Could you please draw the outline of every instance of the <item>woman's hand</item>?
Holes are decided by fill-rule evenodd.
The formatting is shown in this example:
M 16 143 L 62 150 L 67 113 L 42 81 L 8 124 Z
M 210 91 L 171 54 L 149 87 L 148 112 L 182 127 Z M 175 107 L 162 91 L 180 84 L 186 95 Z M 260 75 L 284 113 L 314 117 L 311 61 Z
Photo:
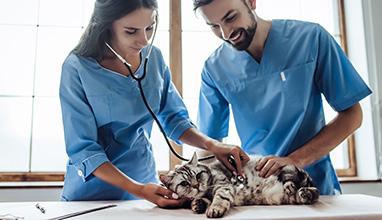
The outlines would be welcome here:
M 147 200 L 157 205 L 162 208 L 176 208 L 180 207 L 185 203 L 185 199 L 178 199 L 178 196 L 174 193 L 166 188 L 159 185 L 148 183 L 150 184 L 142 184 L 132 179 L 119 170 L 119 169 L 109 162 L 107 162 L 98 167 L 93 173 L 96 177 L 110 184 L 120 188 L 131 193 L 136 196 Z
M 150 184 L 140 185 L 140 186 L 135 194 L 135 195 L 139 197 L 147 200 L 157 205 L 162 208 L 178 208 L 182 206 L 185 202 L 185 200 L 183 199 L 178 199 L 178 195 L 174 193 L 170 190 L 166 188 L 159 185 L 148 183 Z
M 242 167 L 249 161 L 249 157 L 239 146 L 226 144 L 223 143 L 215 140 L 212 140 L 206 143 L 207 149 L 215 155 L 217 159 L 221 162 L 230 170 L 236 175 L 244 176 L 243 170 Z M 236 167 L 233 166 L 228 160 L 231 155 L 232 155 L 235 161 Z
M 190 145 L 195 146 L 213 153 L 219 161 L 220 161 L 230 170 L 241 176 L 243 176 L 242 166 L 248 162 L 249 158 L 247 154 L 238 146 L 234 145 L 230 145 L 222 143 L 214 139 L 212 139 L 198 131 L 198 130 L 194 128 L 189 128 L 191 129 L 186 130 L 179 139 L 183 142 Z M 236 169 L 228 160 L 229 156 L 233 156 L 236 164 Z

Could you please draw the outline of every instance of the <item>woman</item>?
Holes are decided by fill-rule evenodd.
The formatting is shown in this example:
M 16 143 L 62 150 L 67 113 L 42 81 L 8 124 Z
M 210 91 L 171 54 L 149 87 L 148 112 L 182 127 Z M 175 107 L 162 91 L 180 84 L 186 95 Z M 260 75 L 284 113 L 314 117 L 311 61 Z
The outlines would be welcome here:
M 127 67 L 112 53 L 112 49 L 130 63 L 134 75 L 141 76 L 143 72 L 143 59 L 148 53 L 148 41 L 152 36 L 156 25 L 157 9 L 157 2 L 153 0 L 98 0 L 89 24 L 79 43 L 63 63 L 60 90 L 60 97 L 62 110 L 67 154 L 69 158 L 62 197 L 64 201 L 83 200 L 111 200 L 144 198 L 162 207 L 178 207 L 181 203 L 171 191 L 156 184 L 157 180 L 157 172 L 149 139 L 153 122 L 152 118 L 146 109 L 139 93 L 137 82 L 133 80 Z M 160 120 L 167 134 L 174 140 L 183 142 L 210 151 L 231 170 L 236 170 L 227 161 L 228 155 L 234 155 L 237 166 L 236 172 L 241 173 L 241 164 L 247 161 L 248 157 L 239 147 L 226 145 L 205 136 L 196 130 L 190 121 L 185 107 L 171 80 L 169 70 L 159 50 L 154 47 L 147 65 L 147 75 L 141 83 L 149 104 Z

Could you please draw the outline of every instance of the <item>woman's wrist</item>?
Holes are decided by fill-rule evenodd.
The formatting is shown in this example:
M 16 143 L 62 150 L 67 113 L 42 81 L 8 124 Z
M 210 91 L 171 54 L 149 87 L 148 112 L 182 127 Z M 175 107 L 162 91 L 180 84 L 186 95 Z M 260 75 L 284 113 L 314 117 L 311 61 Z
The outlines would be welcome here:
M 132 194 L 136 196 L 136 197 L 143 198 L 143 193 L 142 195 L 144 185 L 140 183 L 136 183 L 132 182 L 130 187 L 128 187 L 127 191 Z
M 214 153 L 216 149 L 216 144 L 219 143 L 217 140 L 210 138 L 209 138 L 204 142 L 204 146 L 206 150 L 211 152 Z

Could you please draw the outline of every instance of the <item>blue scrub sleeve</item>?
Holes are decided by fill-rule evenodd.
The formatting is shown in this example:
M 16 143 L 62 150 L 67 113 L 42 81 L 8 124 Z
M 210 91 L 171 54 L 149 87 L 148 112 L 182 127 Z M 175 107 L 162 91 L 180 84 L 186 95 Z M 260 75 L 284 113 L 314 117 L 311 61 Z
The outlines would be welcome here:
M 201 132 L 212 138 L 219 140 L 223 138 L 228 136 L 229 122 L 229 103 L 223 96 L 215 85 L 213 81 L 210 77 L 205 67 L 202 73 L 202 75 L 200 92 L 199 97 L 199 104 L 197 124 Z
M 165 64 L 163 74 L 164 82 L 164 86 L 158 119 L 159 119 L 167 135 L 178 144 L 182 144 L 179 139 L 185 131 L 191 128 L 195 127 L 189 118 L 188 112 L 176 88 L 171 80 L 171 75 L 168 67 Z
M 76 68 L 68 61 L 65 61 L 62 67 L 62 72 L 59 92 L 61 105 L 66 147 L 66 150 L 69 157 L 69 165 L 74 165 L 78 171 L 78 175 L 82 178 L 84 182 L 88 180 L 94 170 L 102 164 L 109 161 L 102 147 L 97 142 L 97 127 L 94 115 L 88 103 L 84 92 L 82 86 L 80 78 Z
M 318 56 L 315 77 L 315 81 L 319 89 L 324 95 L 329 104 L 337 111 L 342 111 L 352 106 L 357 103 L 365 97 L 372 93 L 371 91 L 359 75 L 341 48 L 334 39 L 325 29 L 318 25 L 317 24 L 318 30 L 319 41 L 318 48 Z

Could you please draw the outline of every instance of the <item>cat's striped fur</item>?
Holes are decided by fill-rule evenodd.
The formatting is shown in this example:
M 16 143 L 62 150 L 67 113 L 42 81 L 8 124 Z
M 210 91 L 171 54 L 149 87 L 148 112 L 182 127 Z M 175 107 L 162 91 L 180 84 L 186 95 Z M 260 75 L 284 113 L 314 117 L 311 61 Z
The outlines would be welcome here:
M 261 158 L 260 156 L 251 156 L 250 160 L 243 169 L 247 179 L 245 184 L 240 184 L 228 169 L 218 161 L 211 164 L 203 164 L 198 162 L 196 154 L 194 154 L 193 158 L 187 163 L 178 167 L 167 174 L 160 175 L 160 179 L 163 184 L 181 197 L 186 197 L 191 199 L 191 209 L 196 213 L 202 213 L 206 212 L 207 217 L 221 217 L 229 210 L 231 206 L 254 205 L 306 204 L 311 204 L 317 200 L 319 196 L 319 190 L 313 186 L 311 179 L 305 171 L 292 165 L 284 166 L 278 174 L 265 178 L 260 178 L 255 168 Z

